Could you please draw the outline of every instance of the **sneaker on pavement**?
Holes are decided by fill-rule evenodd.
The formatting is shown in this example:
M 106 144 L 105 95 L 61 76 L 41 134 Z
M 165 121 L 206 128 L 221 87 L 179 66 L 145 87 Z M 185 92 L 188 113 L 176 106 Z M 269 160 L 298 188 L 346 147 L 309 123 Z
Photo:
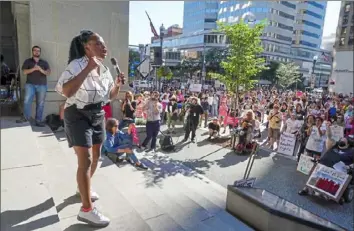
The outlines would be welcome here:
M 100 227 L 104 227 L 108 226 L 110 222 L 109 218 L 106 217 L 95 208 L 94 207 L 91 211 L 87 212 L 85 212 L 80 209 L 77 219 L 82 222 L 86 223 L 93 226 Z
M 91 189 L 91 201 L 94 201 L 99 200 L 99 195 Z M 78 188 L 76 193 L 78 194 L 76 195 L 80 195 L 79 189 Z
M 35 126 L 40 127 L 45 127 L 45 123 L 37 121 L 35 122 Z
M 18 120 L 16 120 L 16 123 L 24 123 L 29 121 L 24 117 L 22 117 Z
M 138 164 L 135 164 L 135 167 L 140 170 L 146 170 L 149 168 L 147 166 L 142 163 Z

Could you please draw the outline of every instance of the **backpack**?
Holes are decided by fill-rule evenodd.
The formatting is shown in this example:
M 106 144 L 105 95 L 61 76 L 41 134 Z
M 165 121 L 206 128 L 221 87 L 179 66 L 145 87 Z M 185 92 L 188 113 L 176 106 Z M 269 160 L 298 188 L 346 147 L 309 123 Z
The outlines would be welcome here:
M 160 142 L 161 150 L 164 151 L 173 151 L 175 148 L 175 146 L 172 139 L 172 136 L 168 135 L 164 135 L 162 139 L 160 139 L 159 144 Z
M 47 115 L 45 120 L 46 122 L 46 123 L 53 132 L 57 131 L 59 128 L 63 126 L 63 121 L 61 120 L 59 115 L 53 114 L 49 114 L 51 115 Z

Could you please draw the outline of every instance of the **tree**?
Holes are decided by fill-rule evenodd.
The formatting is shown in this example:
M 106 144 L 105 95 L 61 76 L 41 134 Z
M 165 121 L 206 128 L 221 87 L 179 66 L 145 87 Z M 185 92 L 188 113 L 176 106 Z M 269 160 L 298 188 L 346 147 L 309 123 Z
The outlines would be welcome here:
M 299 66 L 294 63 L 280 63 L 278 68 L 276 71 L 277 84 L 281 87 L 286 89 L 300 81 L 300 79 Z
M 271 61 L 267 66 L 266 64 L 267 69 L 263 70 L 259 75 L 259 79 L 266 80 L 270 81 L 273 85 L 274 84 L 276 83 L 276 72 L 279 67 L 280 63 L 278 62 Z
M 221 63 L 226 60 L 228 53 L 228 49 L 227 47 L 225 48 L 212 48 L 206 51 L 205 58 L 206 72 L 210 72 L 221 73 L 223 72 L 223 67 L 222 69 Z M 203 62 L 203 55 L 201 58 L 201 66 Z
M 188 78 L 192 79 L 192 78 L 196 71 L 201 70 L 202 66 L 200 60 L 198 59 L 187 58 L 182 60 L 180 65 L 179 66 L 179 67 L 183 73 L 188 75 Z
M 171 70 L 168 66 L 162 66 L 158 68 L 157 71 L 157 76 L 160 80 L 163 76 L 166 80 L 170 80 L 172 78 L 173 74 Z
M 251 78 L 258 75 L 261 71 L 265 69 L 264 62 L 266 61 L 260 55 L 263 51 L 260 38 L 265 27 L 265 23 L 255 24 L 253 27 L 241 20 L 238 24 L 219 24 L 219 31 L 225 34 L 229 42 L 226 60 L 221 62 L 221 66 L 224 70 L 224 74 L 216 73 L 210 73 L 211 76 L 220 80 L 224 83 L 229 90 L 235 93 L 236 108 L 238 104 L 238 96 L 239 86 L 242 86 L 246 90 L 252 87 L 256 81 Z

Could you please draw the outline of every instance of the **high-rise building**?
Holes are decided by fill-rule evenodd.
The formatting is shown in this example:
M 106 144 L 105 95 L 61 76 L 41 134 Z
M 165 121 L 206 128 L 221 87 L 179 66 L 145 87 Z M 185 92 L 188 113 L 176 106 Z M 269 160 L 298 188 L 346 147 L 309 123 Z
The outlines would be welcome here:
M 218 8 L 218 1 L 214 0 L 208 0 L 206 1 L 185 1 L 184 4 L 183 27 L 183 33 L 186 35 L 196 32 L 205 30 L 216 29 L 217 14 Z
M 334 56 L 333 69 L 329 87 L 330 91 L 349 94 L 354 92 L 353 87 L 354 72 L 353 68 L 354 36 L 354 2 L 350 1 L 342 1 L 336 36 L 336 39 L 334 47 Z
M 232 1 L 221 1 L 219 7 L 218 20 L 225 23 L 236 23 L 242 20 L 251 24 L 258 23 L 263 20 L 266 20 L 267 25 L 261 38 L 264 48 L 263 55 L 267 61 L 287 62 L 292 61 L 301 66 L 300 70 L 303 74 L 305 78 L 310 79 L 310 77 L 316 75 L 317 81 L 314 81 L 316 86 L 325 86 L 330 76 L 331 64 L 330 59 L 326 58 L 331 55 L 327 51 L 321 50 L 323 27 L 327 4 L 326 2 L 312 1 L 239 1 L 230 0 Z M 312 69 L 313 62 L 317 67 Z M 313 69 L 316 73 L 311 73 Z

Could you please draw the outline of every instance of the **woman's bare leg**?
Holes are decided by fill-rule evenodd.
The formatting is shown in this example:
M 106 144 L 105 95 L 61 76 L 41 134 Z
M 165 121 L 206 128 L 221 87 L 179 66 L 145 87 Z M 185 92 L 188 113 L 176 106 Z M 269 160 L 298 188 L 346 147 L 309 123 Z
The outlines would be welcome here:
M 91 166 L 91 161 L 89 153 L 89 148 L 83 147 L 74 146 L 74 149 L 77 155 L 78 160 L 77 179 L 78 186 L 80 193 L 82 203 L 82 207 L 86 209 L 92 208 L 91 195 L 90 196 L 91 180 L 91 176 L 90 172 Z
M 101 144 L 95 144 L 94 146 L 93 144 L 92 151 L 92 156 L 91 173 L 91 177 L 93 176 L 97 168 L 98 163 L 101 152 Z

